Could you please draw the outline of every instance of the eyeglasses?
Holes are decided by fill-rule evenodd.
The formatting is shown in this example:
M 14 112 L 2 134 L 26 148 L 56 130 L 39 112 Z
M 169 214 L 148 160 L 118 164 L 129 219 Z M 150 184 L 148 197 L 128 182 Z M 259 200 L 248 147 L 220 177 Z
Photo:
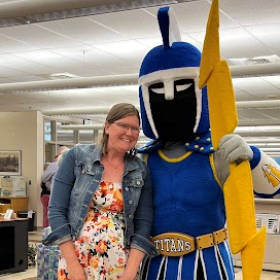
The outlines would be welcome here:
M 140 129 L 140 128 L 135 126 L 131 126 L 127 124 L 120 122 L 114 122 L 114 124 L 115 124 L 124 131 L 128 131 L 130 128 L 133 134 L 134 132 L 135 134 L 139 133 Z

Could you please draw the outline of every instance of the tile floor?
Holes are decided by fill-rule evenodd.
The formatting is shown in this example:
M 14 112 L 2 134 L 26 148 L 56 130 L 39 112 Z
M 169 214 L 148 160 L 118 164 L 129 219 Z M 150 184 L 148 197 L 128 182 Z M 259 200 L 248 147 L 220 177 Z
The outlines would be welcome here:
M 29 268 L 28 270 L 14 274 L 8 274 L 0 275 L 0 280 L 24 280 L 28 278 L 35 277 L 37 276 L 37 272 L 36 268 Z M 280 280 L 280 272 L 278 273 L 275 272 L 263 271 L 260 280 Z M 41 239 L 41 230 L 37 231 L 29 232 L 29 242 L 40 243 Z M 236 268 L 236 280 L 242 280 L 242 271 L 239 270 L 241 269 Z
M 263 270 L 260 280 L 280 280 L 280 273 L 264 271 Z M 236 273 L 236 280 L 240 280 L 244 279 L 242 277 L 242 272 L 240 271 Z
M 24 280 L 28 278 L 35 277 L 37 276 L 37 273 L 36 268 L 30 268 L 26 271 L 14 274 L 0 275 L 0 279 L 3 280 Z M 267 272 L 263 271 L 262 275 L 260 280 L 279 280 L 280 278 L 280 273 Z M 241 271 L 236 274 L 236 280 L 242 280 L 242 273 Z

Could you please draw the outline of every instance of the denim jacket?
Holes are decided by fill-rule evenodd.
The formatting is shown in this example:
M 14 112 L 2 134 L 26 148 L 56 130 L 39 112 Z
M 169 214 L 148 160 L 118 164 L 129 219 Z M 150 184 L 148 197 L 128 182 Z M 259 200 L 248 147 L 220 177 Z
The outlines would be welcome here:
M 43 240 L 43 244 L 48 245 L 60 244 L 69 240 L 77 236 L 87 215 L 92 198 L 100 183 L 104 169 L 104 167 L 101 162 L 101 147 L 93 145 L 77 145 L 68 152 L 59 169 L 56 174 L 49 207 L 49 220 L 51 229 L 51 233 Z M 147 254 L 153 256 L 157 254 L 155 247 L 150 241 L 150 237 L 153 218 L 152 188 L 151 184 L 150 173 L 144 162 L 137 157 L 125 157 L 125 170 L 123 176 L 122 186 L 124 206 L 125 230 L 125 246 L 143 251 Z

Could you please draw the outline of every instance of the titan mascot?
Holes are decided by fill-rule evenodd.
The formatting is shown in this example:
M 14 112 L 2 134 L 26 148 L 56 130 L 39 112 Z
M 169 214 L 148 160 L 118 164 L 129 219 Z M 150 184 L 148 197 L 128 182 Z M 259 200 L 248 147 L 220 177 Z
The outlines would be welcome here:
M 181 41 L 179 29 L 171 8 L 167 7 L 159 8 L 158 19 L 163 40 L 163 44 L 152 49 L 145 57 L 141 66 L 139 78 L 140 103 L 143 133 L 153 141 L 138 151 L 143 154 L 151 171 L 154 194 L 154 202 L 155 212 L 152 239 L 159 253 L 157 257 L 147 260 L 144 266 L 143 280 L 231 280 L 235 278 L 231 253 L 242 252 L 243 280 L 258 280 L 261 272 L 265 245 L 265 229 L 256 230 L 252 182 L 251 173 L 258 180 L 265 181 L 268 187 L 264 188 L 257 184 L 258 192 L 273 195 L 279 190 L 279 186 L 271 187 L 263 173 L 263 167 L 270 164 L 279 170 L 279 166 L 270 158 L 254 147 L 250 148 L 240 136 L 232 134 L 237 124 L 237 118 L 230 74 L 225 62 L 221 61 L 219 55 L 218 18 L 218 2 L 213 0 L 207 30 L 202 58 L 200 51 L 190 44 Z M 230 243 L 227 242 L 228 233 Z

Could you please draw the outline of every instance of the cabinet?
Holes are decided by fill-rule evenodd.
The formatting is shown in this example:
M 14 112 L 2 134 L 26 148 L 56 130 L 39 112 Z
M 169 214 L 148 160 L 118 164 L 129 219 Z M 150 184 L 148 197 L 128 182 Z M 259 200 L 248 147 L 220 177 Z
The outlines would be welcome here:
M 28 219 L 21 219 L 3 220 L 0 216 L 0 274 L 21 272 L 28 268 Z
M 280 248 L 280 235 L 279 231 L 274 234 L 267 234 L 266 243 L 266 247 L 264 260 L 263 267 L 264 270 L 271 270 L 280 272 L 280 260 L 279 256 Z M 269 214 L 280 215 L 280 199 L 269 199 L 255 198 L 255 206 L 256 214 Z M 240 254 L 238 254 L 234 256 L 234 262 L 235 266 L 241 266 Z
M 0 197 L 0 203 L 9 204 L 10 204 L 10 208 L 14 210 L 16 213 L 20 211 L 28 210 L 28 197 Z

